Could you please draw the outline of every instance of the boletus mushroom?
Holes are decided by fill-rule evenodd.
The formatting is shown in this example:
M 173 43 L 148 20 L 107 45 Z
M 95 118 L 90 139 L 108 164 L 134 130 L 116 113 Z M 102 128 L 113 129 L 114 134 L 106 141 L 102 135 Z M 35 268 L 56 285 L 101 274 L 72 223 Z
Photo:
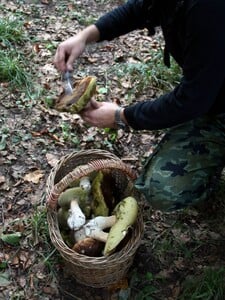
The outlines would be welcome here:
M 86 214 L 88 215 L 90 212 L 90 207 L 87 205 L 88 201 L 89 194 L 89 190 L 87 188 L 86 190 L 81 187 L 75 187 L 73 188 L 69 188 L 60 194 L 58 201 L 58 204 L 60 207 L 58 211 L 58 216 L 59 224 L 65 224 L 65 216 L 67 216 L 67 225 L 68 225 L 70 229 L 76 230 L 78 229 L 85 224 L 86 220 Z
M 91 76 L 89 76 L 77 81 L 76 81 L 73 87 L 73 89 L 72 94 L 67 94 L 63 92 L 56 101 L 54 108 L 59 111 L 61 111 L 73 113 L 78 113 L 83 110 L 90 100 L 92 96 L 96 93 L 96 78 Z
M 108 216 L 109 212 L 109 209 L 105 201 L 104 195 L 102 191 L 102 185 L 104 177 L 104 175 L 102 171 L 99 171 L 96 175 L 92 183 L 92 191 L 91 189 L 93 199 L 92 204 L 92 209 L 94 216 Z
M 80 254 L 86 255 L 92 257 L 96 257 L 101 256 L 102 251 L 104 247 L 104 243 L 95 239 L 88 237 L 84 239 L 74 244 L 75 245 L 71 248 L 75 251 Z
M 112 216 L 105 216 L 107 217 L 100 216 L 96 217 L 89 221 L 83 226 L 79 230 L 75 231 L 74 235 L 75 239 L 78 243 L 83 240 L 84 241 L 88 237 L 105 243 L 103 254 L 107 256 L 114 252 L 116 248 L 119 244 L 124 238 L 127 234 L 129 227 L 133 225 L 137 218 L 138 212 L 138 208 L 137 201 L 132 197 L 127 197 L 117 204 L 115 208 Z M 110 228 L 108 233 L 103 230 L 106 229 Z M 85 247 L 85 245 L 82 246 Z
M 107 238 L 103 253 L 105 256 L 110 255 L 124 238 L 127 235 L 129 227 L 133 225 L 135 222 L 137 218 L 138 214 L 138 206 L 137 202 L 135 198 L 130 196 L 126 198 L 119 202 L 115 208 L 113 213 L 114 213 L 116 217 L 116 221 L 114 225 L 110 228 Z

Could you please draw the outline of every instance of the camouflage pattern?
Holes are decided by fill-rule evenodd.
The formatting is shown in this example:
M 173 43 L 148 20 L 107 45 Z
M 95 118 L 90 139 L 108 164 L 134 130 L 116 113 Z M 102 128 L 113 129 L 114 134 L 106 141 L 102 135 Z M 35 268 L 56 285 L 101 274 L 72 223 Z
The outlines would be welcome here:
M 156 148 L 154 152 L 147 160 L 144 166 L 142 173 L 137 180 L 135 185 L 137 189 L 143 193 L 154 209 L 158 209 L 168 211 L 184 208 L 190 205 L 193 205 L 205 200 L 209 196 L 211 189 L 210 184 L 213 177 L 220 168 L 221 171 L 225 163 L 225 113 L 215 117 L 208 117 L 198 118 L 189 122 L 176 126 L 168 130 Z

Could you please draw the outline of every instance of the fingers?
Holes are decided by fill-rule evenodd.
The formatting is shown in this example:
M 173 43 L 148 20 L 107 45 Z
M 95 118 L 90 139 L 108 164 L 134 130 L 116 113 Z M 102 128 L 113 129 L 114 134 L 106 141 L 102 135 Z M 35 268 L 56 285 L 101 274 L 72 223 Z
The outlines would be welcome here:
M 73 69 L 73 63 L 76 58 L 76 45 L 73 45 L 73 39 L 71 38 L 67 40 L 59 45 L 56 52 L 54 59 L 54 63 L 57 69 L 61 71 L 62 72 L 68 71 L 72 71 Z
M 100 102 L 95 100 L 95 99 L 92 98 L 90 101 L 90 106 L 91 104 L 92 109 L 97 109 L 104 104 Z
M 73 70 L 73 63 L 75 59 L 75 57 L 74 57 L 71 55 L 70 55 L 66 63 L 66 70 L 71 71 Z
M 63 72 L 65 72 L 67 67 L 66 64 L 66 52 L 59 46 L 56 52 L 53 63 L 54 63 L 55 67 L 59 70 Z

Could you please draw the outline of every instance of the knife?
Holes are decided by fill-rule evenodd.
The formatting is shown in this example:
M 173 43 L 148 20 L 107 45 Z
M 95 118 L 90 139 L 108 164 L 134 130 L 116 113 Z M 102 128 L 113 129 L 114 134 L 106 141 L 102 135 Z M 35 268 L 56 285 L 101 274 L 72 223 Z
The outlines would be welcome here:
M 68 95 L 72 94 L 73 90 L 71 82 L 71 76 L 72 78 L 71 72 L 67 71 L 63 74 L 64 90 L 65 94 Z

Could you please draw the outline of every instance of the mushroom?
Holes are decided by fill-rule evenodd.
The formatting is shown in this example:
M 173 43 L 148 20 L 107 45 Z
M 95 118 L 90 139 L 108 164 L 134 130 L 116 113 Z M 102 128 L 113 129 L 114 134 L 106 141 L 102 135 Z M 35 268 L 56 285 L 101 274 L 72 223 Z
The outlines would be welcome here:
M 114 216 L 109 216 L 105 217 L 101 216 L 96 217 L 87 222 L 80 230 L 76 231 L 75 230 L 74 236 L 76 241 L 84 240 L 86 237 L 90 237 L 99 241 L 106 242 L 108 234 L 102 230 L 112 227 L 115 224 L 116 220 L 116 216 L 112 215 Z
M 70 188 L 65 190 L 64 192 L 60 194 L 58 201 L 58 203 L 61 209 L 58 213 L 59 218 L 59 222 L 61 222 L 61 224 L 65 223 L 62 216 L 66 216 L 66 212 L 68 212 L 68 214 L 67 223 L 70 229 L 78 230 L 81 226 L 85 224 L 86 219 L 85 214 L 89 215 L 90 211 L 90 206 L 87 205 L 88 198 L 89 194 L 89 191 L 87 190 L 82 189 L 82 187 L 73 187 L 75 188 Z M 61 216 L 61 221 L 60 219 Z
M 77 242 L 85 241 L 86 237 L 92 238 L 98 241 L 105 242 L 105 246 L 103 252 L 104 255 L 110 255 L 124 238 L 127 234 L 129 227 L 134 224 L 136 220 L 138 212 L 138 208 L 137 201 L 132 197 L 127 197 L 117 204 L 114 210 L 114 215 L 105 217 L 101 216 L 96 217 L 88 222 L 81 228 L 74 233 L 74 237 Z M 109 228 L 110 228 L 108 233 L 103 230 Z M 85 249 L 85 242 L 83 246 Z M 88 242 L 86 246 L 88 248 Z
M 69 228 L 73 230 L 77 230 L 85 224 L 86 218 L 84 214 L 80 208 L 77 199 L 73 199 L 70 204 L 70 208 L 68 212 L 67 225 L 68 223 Z
M 114 225 L 110 228 L 104 249 L 103 253 L 104 255 L 108 255 L 112 253 L 127 234 L 128 230 L 131 225 L 133 225 L 137 218 L 138 212 L 138 205 L 136 199 L 130 196 L 124 199 L 118 203 L 114 210 L 115 215 L 116 217 L 116 221 Z
M 57 214 L 58 220 L 58 221 L 60 228 L 62 228 L 66 229 L 67 226 L 69 225 L 67 225 L 68 213 L 69 215 L 68 210 L 66 210 L 61 207 L 58 210 Z
M 81 178 L 79 184 L 80 187 L 84 190 L 88 192 L 91 190 L 91 184 L 90 180 L 88 176 L 85 176 Z
M 95 177 L 92 184 L 92 194 L 93 198 L 92 205 L 92 209 L 95 217 L 96 216 L 108 216 L 109 212 L 109 210 L 106 204 L 102 190 L 101 186 L 104 178 L 104 176 L 103 172 L 99 171 Z
M 80 113 L 86 106 L 92 97 L 96 92 L 96 78 L 92 76 L 88 76 L 84 78 L 75 82 L 75 84 L 73 88 L 72 94 L 66 94 L 63 92 L 56 101 L 54 107 L 56 110 L 60 111 L 64 111 L 72 113 Z
M 104 243 L 88 237 L 74 244 L 74 245 L 72 249 L 78 253 L 92 257 L 95 257 L 100 256 L 104 246 Z

